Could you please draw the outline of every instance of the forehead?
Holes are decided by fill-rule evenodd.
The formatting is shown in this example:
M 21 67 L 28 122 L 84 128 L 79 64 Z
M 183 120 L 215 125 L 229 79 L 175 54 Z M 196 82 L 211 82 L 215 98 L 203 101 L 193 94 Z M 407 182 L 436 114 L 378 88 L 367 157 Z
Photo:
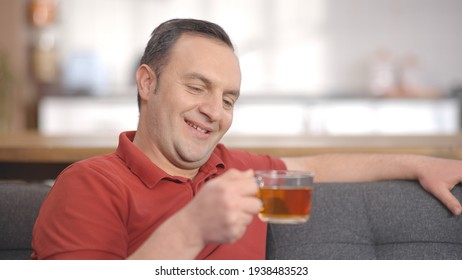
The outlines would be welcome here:
M 231 82 L 240 84 L 241 73 L 238 59 L 232 48 L 217 39 L 191 33 L 186 33 L 181 35 L 173 47 L 167 64 L 176 72 L 182 72 L 186 74 L 194 72 L 203 74 L 210 78 L 223 79 L 227 78 Z
M 178 38 L 174 44 L 173 49 L 178 49 L 183 47 L 187 45 L 191 46 L 198 45 L 203 45 L 201 46 L 210 45 L 215 45 L 228 50 L 230 52 L 234 54 L 234 52 L 233 48 L 229 46 L 224 42 L 216 38 L 199 33 L 193 32 L 186 32 L 182 34 L 178 37 Z

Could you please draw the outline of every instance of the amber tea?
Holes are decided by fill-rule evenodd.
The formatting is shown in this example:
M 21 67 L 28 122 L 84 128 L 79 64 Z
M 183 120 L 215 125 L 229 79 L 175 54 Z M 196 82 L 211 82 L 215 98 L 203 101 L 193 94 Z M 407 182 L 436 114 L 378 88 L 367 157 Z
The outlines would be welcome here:
M 313 174 L 309 172 L 290 171 L 278 170 L 272 170 L 268 171 L 256 171 L 256 179 L 260 187 L 259 196 L 262 201 L 263 206 L 260 211 L 259 216 L 262 221 L 274 223 L 299 223 L 306 222 L 309 218 L 310 214 L 313 191 L 312 185 L 313 181 Z
M 293 189 L 293 188 L 276 189 L 270 188 L 260 188 L 260 198 L 263 202 L 263 206 L 259 214 L 260 219 L 264 221 L 274 221 L 276 220 L 281 223 L 293 223 L 304 222 L 308 220 L 310 213 L 313 189 L 309 187 Z

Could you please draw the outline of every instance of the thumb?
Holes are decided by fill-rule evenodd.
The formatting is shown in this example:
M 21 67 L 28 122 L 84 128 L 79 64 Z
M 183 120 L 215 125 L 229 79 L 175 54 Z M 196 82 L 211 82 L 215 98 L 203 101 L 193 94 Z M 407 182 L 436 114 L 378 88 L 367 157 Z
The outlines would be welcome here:
M 255 174 L 253 170 L 251 169 L 247 170 L 243 172 L 244 177 L 249 178 L 254 177 Z

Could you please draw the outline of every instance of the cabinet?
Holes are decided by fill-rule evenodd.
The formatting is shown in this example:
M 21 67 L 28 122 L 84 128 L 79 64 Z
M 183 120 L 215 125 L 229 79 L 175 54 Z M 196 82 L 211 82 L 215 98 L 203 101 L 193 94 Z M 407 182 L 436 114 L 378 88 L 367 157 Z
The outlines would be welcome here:
M 393 99 L 371 98 L 317 98 L 296 96 L 254 97 L 241 96 L 235 107 L 233 124 L 228 134 L 232 136 L 247 135 L 269 136 L 274 135 L 417 135 L 456 134 L 460 128 L 459 115 L 460 108 L 458 100 L 453 98 L 431 99 Z M 95 134 L 117 134 L 123 130 L 136 130 L 139 115 L 135 96 L 107 96 L 105 97 L 46 97 L 41 100 L 39 110 L 39 129 L 41 133 L 50 135 Z

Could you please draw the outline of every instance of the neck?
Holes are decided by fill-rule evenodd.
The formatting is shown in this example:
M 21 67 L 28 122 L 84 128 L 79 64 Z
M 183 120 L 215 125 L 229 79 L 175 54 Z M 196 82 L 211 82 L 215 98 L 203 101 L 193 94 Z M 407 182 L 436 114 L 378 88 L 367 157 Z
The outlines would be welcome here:
M 156 145 L 149 141 L 149 138 L 141 131 L 143 130 L 138 130 L 135 135 L 133 142 L 133 144 L 139 148 L 150 160 L 165 172 L 171 176 L 178 176 L 186 178 L 192 179 L 196 176 L 199 171 L 199 168 L 188 169 L 179 167 L 173 163 L 161 153 Z

